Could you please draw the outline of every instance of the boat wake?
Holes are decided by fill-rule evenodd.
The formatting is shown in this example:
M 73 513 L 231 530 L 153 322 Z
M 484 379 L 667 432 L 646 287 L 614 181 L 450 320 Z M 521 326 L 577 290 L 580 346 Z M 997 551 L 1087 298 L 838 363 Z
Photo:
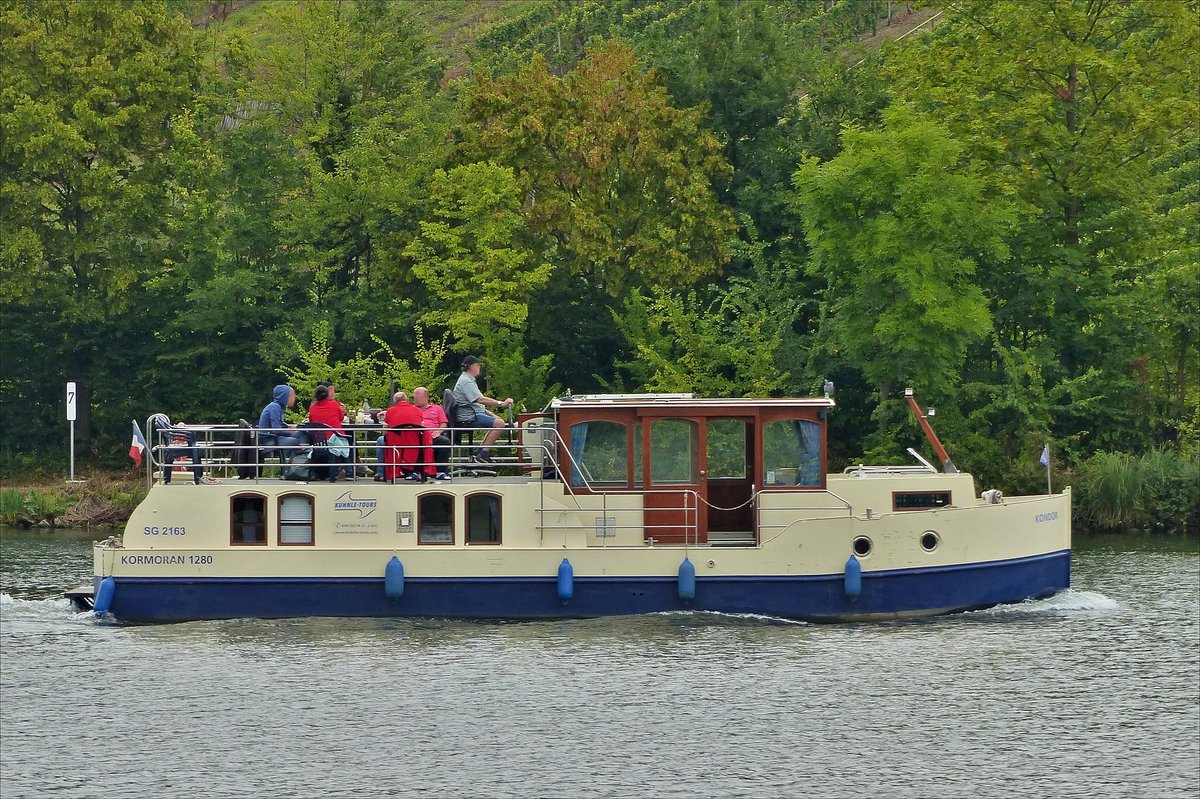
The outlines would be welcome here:
M 1047 598 L 1035 600 L 1027 600 L 1021 603 L 1004 605 L 970 612 L 966 615 L 983 616 L 1002 616 L 1012 614 L 1066 614 L 1083 612 L 1100 613 L 1116 611 L 1122 609 L 1122 605 L 1117 601 L 1097 592 L 1073 589 L 1066 590 Z
M 694 611 L 680 610 L 654 613 L 647 615 L 663 617 L 685 617 L 704 620 L 710 619 L 716 622 L 739 622 L 778 625 L 812 626 L 809 622 L 797 619 L 752 613 L 736 613 L 716 611 Z
M 6 619 L 19 619 L 44 618 L 67 619 L 77 621 L 90 621 L 96 618 L 92 611 L 78 612 L 68 599 L 61 597 L 50 597 L 34 599 L 14 597 L 6 592 L 0 592 L 0 613 Z

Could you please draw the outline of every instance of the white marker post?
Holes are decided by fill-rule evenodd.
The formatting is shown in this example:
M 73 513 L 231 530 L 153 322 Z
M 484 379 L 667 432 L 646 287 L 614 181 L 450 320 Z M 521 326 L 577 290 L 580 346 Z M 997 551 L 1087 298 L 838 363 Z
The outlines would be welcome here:
M 75 382 L 71 381 L 66 383 L 66 414 L 70 429 L 70 473 L 69 482 L 75 482 L 74 461 L 74 437 L 75 423 L 77 416 L 77 387 Z

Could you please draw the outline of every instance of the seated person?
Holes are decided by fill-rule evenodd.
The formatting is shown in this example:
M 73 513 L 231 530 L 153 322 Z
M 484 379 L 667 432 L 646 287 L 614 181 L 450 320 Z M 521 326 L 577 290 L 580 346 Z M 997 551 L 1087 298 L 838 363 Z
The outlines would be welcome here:
M 462 372 L 452 391 L 457 409 L 456 426 L 488 430 L 479 448 L 472 453 L 472 459 L 478 462 L 491 463 L 490 448 L 506 424 L 502 419 L 488 411 L 485 406 L 504 408 L 510 407 L 513 403 L 511 396 L 502 401 L 482 395 L 476 380 L 483 366 L 477 357 L 469 355 L 462 361 Z
M 296 429 L 296 425 L 283 422 L 285 410 L 294 406 L 296 401 L 296 392 L 288 385 L 277 385 L 273 391 L 273 399 L 263 408 L 258 421 L 258 444 L 261 449 L 276 453 L 282 462 L 288 460 L 302 447 L 308 444 L 305 438 L 292 432 Z
M 450 480 L 449 467 L 449 451 L 451 442 L 446 431 L 449 426 L 445 412 L 440 405 L 431 403 L 428 390 L 424 387 L 416 387 L 413 393 L 413 403 L 422 415 L 422 424 L 427 430 L 426 445 L 432 447 L 433 463 L 422 463 L 426 473 L 432 475 L 439 480 Z
M 173 424 L 165 414 L 157 414 L 151 419 L 154 429 L 158 432 L 162 447 L 160 451 L 163 468 L 162 485 L 171 484 L 172 464 L 177 458 L 183 456 L 188 457 L 193 465 L 194 483 L 198 485 L 202 483 L 216 483 L 215 479 L 204 476 L 202 464 L 195 431 L 183 429 Z
M 310 406 L 308 416 L 310 424 L 319 425 L 332 431 L 325 439 L 329 460 L 333 465 L 328 477 L 329 482 L 335 482 L 343 464 L 350 462 L 348 452 L 350 439 L 343 427 L 344 410 L 333 396 L 330 388 L 323 384 L 318 384 L 314 394 L 314 400 Z M 341 457 L 335 454 L 336 449 L 346 449 L 347 457 Z
M 406 392 L 400 391 L 393 396 L 393 403 L 384 414 L 386 450 L 386 466 L 383 480 L 393 481 L 398 477 L 408 480 L 424 480 L 424 475 L 418 470 L 417 465 L 422 459 L 421 452 L 424 448 L 422 417 L 419 410 L 409 402 Z

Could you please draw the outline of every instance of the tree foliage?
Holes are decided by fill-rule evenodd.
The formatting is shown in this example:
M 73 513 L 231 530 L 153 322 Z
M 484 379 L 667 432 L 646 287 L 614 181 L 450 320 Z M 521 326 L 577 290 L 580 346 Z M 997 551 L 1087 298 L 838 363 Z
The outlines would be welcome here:
M 1007 253 L 1000 236 L 1005 216 L 986 201 L 983 181 L 962 162 L 962 147 L 937 125 L 897 105 L 884 113 L 882 130 L 868 131 L 849 126 L 842 131 L 842 153 L 825 163 L 810 158 L 795 175 L 799 204 L 812 254 L 810 268 L 824 278 L 832 324 L 844 357 L 860 366 L 864 374 L 880 388 L 882 402 L 892 386 L 911 385 L 946 397 L 956 381 L 969 344 L 988 333 L 990 321 L 986 300 L 974 277 L 980 258 L 1003 259 Z
M 1036 453 L 1048 435 L 1070 463 L 1093 463 L 1100 449 L 1200 448 L 1200 149 L 1200 50 L 1196 0 L 965 0 L 948 5 L 937 26 L 870 53 L 852 41 L 900 4 L 877 0 L 559 0 L 426 6 L 383 0 L 263 0 L 248 7 L 181 0 L 12 2 L 0 6 L 0 316 L 0 468 L 65 445 L 61 383 L 80 381 L 82 451 L 120 459 L 130 419 L 158 410 L 199 422 L 254 417 L 275 383 L 290 378 L 306 396 L 318 380 L 334 379 L 345 401 L 383 403 L 390 386 L 439 388 L 468 351 L 485 357 L 487 390 L 539 408 L 560 389 L 685 390 L 714 395 L 811 394 L 827 376 L 837 381 L 839 411 L 830 418 L 833 463 L 918 442 L 919 431 L 888 409 L 903 383 L 939 405 L 939 423 L 959 462 L 990 483 L 1036 489 Z M 874 407 L 879 426 L 861 424 Z
M 404 253 L 413 260 L 412 273 L 425 283 L 431 301 L 426 320 L 446 327 L 464 348 L 479 345 L 495 327 L 523 333 L 530 301 L 549 279 L 551 266 L 534 262 L 535 255 L 522 242 L 523 221 L 520 214 L 521 195 L 512 169 L 489 163 L 474 163 L 435 173 L 430 198 L 432 220 L 419 222 L 419 233 Z
M 477 76 L 467 93 L 465 114 L 459 129 L 461 153 L 472 159 L 512 167 L 525 200 L 524 213 L 529 230 L 545 242 L 548 258 L 617 297 L 626 287 L 653 284 L 679 285 L 712 274 L 727 260 L 726 241 L 733 228 L 732 217 L 717 202 L 713 184 L 728 179 L 729 169 L 721 158 L 719 143 L 704 127 L 697 111 L 675 108 L 652 72 L 641 71 L 632 52 L 618 44 L 608 44 L 591 53 L 576 69 L 561 78 L 552 74 L 539 56 L 512 77 Z

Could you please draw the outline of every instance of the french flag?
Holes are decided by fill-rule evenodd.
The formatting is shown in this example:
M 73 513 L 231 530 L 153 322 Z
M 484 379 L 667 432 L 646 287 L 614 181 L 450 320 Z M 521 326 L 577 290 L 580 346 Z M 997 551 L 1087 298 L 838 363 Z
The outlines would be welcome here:
M 142 433 L 136 421 L 132 421 L 132 437 L 129 454 L 137 466 L 141 467 L 143 453 L 146 449 L 147 445 Z

